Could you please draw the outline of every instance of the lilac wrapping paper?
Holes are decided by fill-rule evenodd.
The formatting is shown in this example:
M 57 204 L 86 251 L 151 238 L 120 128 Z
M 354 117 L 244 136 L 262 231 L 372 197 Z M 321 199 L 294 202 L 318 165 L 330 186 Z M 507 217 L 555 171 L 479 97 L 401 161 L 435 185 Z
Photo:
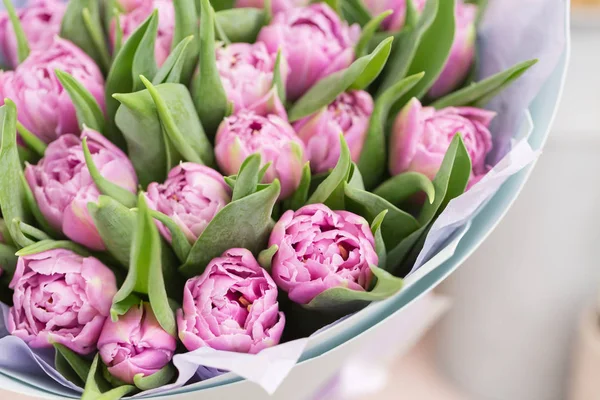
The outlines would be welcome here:
M 443 260 L 434 256 L 444 250 L 442 246 L 457 229 L 468 230 L 468 223 L 499 188 L 507 178 L 535 160 L 540 151 L 531 148 L 527 142 L 527 132 L 530 127 L 527 108 L 555 67 L 565 47 L 564 26 L 566 8 L 564 0 L 489 0 L 488 9 L 479 29 L 478 48 L 480 61 L 479 76 L 484 78 L 527 59 L 539 58 L 540 62 L 521 78 L 518 84 L 512 86 L 491 102 L 489 108 L 500 112 L 492 126 L 495 148 L 489 159 L 491 164 L 496 165 L 491 172 L 467 193 L 452 201 L 433 226 L 412 272 L 407 278 L 407 285 L 412 285 L 428 272 L 440 265 Z M 133 397 L 155 396 L 219 385 L 234 381 L 239 375 L 261 386 L 268 393 L 273 393 L 299 359 L 309 342 L 308 338 L 270 348 L 256 355 L 242 354 L 205 349 L 175 356 L 174 363 L 179 371 L 179 379 L 174 383 L 161 388 L 139 394 Z M 53 355 L 51 351 L 33 351 L 19 338 L 8 336 L 4 324 L 7 307 L 0 304 L 0 373 L 44 390 L 49 394 L 61 397 L 79 398 L 82 390 L 66 380 L 53 367 Z M 189 380 L 207 379 L 201 382 L 181 388 Z M 311 335 L 310 342 L 318 342 L 321 331 Z M 358 318 L 363 313 L 371 312 L 369 307 L 347 319 Z M 216 369 L 231 370 L 233 374 L 219 375 Z M 15 5 L 20 6 L 27 1 L 13 0 Z

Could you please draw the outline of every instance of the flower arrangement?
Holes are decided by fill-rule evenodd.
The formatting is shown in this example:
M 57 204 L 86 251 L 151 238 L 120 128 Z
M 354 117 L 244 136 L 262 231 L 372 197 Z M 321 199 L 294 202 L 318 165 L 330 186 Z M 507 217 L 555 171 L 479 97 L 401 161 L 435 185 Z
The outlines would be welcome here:
M 491 168 L 487 156 L 493 147 L 490 125 L 496 114 L 484 108 L 487 102 L 536 63 L 527 61 L 479 82 L 473 82 L 476 23 L 484 8 L 462 0 L 392 1 L 348 0 L 315 2 L 289 0 L 220 2 L 180 0 L 32 1 L 21 10 L 4 0 L 7 11 L 0 15 L 0 50 L 9 69 L 0 72 L 0 207 L 3 219 L 0 293 L 10 308 L 6 316 L 8 332 L 34 349 L 54 348 L 56 371 L 83 391 L 84 398 L 116 398 L 166 386 L 175 380 L 174 355 L 204 348 L 251 354 L 312 333 L 334 321 L 403 290 L 403 278 L 412 268 L 431 226 L 449 202 L 474 186 Z

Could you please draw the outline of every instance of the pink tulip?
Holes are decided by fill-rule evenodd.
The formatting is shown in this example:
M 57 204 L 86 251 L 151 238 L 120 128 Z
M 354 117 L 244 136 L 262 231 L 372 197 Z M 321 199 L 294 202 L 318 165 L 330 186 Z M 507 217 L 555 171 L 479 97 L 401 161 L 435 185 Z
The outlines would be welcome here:
M 359 291 L 369 290 L 372 277 L 370 265 L 377 266 L 378 258 L 375 248 L 374 237 L 366 220 L 358 215 L 345 211 L 333 211 L 322 204 L 310 204 L 296 211 L 289 210 L 284 213 L 273 229 L 269 241 L 269 246 L 275 245 L 279 247 L 272 260 L 272 275 L 279 288 L 287 292 L 290 300 L 300 304 L 307 304 L 319 294 L 330 288 L 343 287 Z
M 243 249 L 229 249 L 222 256 L 212 259 L 202 275 L 188 280 L 184 290 L 183 306 L 177 313 L 179 337 L 186 348 L 191 351 L 204 347 L 210 347 L 217 350 L 231 351 L 245 353 L 257 353 L 263 349 L 278 344 L 285 325 L 285 316 L 279 309 L 279 305 L 277 301 L 278 291 L 274 281 L 258 263 L 250 251 Z
M 287 121 L 275 114 L 261 115 L 251 110 L 246 110 L 224 119 L 219 128 L 216 136 L 215 155 L 219 167 L 225 174 L 232 175 L 237 174 L 242 164 L 247 157 L 255 153 L 260 153 L 263 166 L 271 162 L 262 182 L 270 183 L 278 178 L 281 184 L 281 193 L 280 198 L 286 198 L 296 190 L 300 182 L 304 160 L 304 145 Z
M 17 14 L 26 37 L 30 50 L 34 51 L 39 50 L 45 50 L 51 47 L 55 35 L 59 34 L 62 18 L 66 9 L 66 4 L 58 0 L 33 0 L 28 3 L 27 7 L 17 9 Z M 17 42 L 12 25 L 7 12 L 0 12 L 0 50 L 5 60 L 11 68 L 15 68 L 19 63 L 17 49 Z
M 188 162 L 181 164 L 170 171 L 168 178 L 164 184 L 152 183 L 148 186 L 147 197 L 149 207 L 158 211 L 172 218 L 182 230 L 191 243 L 195 242 L 215 215 L 226 205 L 231 201 L 231 190 L 220 173 L 206 166 Z M 172 233 L 161 223 L 157 223 L 163 236 L 170 242 Z
M 473 4 L 466 4 L 459 0 L 456 4 L 455 14 L 456 24 L 454 39 L 449 57 L 442 72 L 434 84 L 430 89 L 428 95 L 433 98 L 438 98 L 456 89 L 466 78 L 470 70 L 474 60 L 475 52 L 476 30 L 475 22 L 477 15 L 477 6 Z
M 24 126 L 35 134 L 47 144 L 56 139 L 61 135 L 69 133 L 80 133 L 75 108 L 68 93 L 64 89 L 55 74 L 55 69 L 60 69 L 72 75 L 90 91 L 100 106 L 104 109 L 104 80 L 101 72 L 93 60 L 73 43 L 56 37 L 49 47 L 30 53 L 29 57 L 13 71 L 0 72 L 0 103 L 5 98 L 9 98 L 14 101 L 17 107 L 18 119 Z
M 307 156 L 310 161 L 312 172 L 317 173 L 325 172 L 335 167 L 340 155 L 340 143 L 339 134 L 343 134 L 351 152 L 351 160 L 358 163 L 369 126 L 370 117 L 373 111 L 373 101 L 369 93 L 362 91 L 351 91 L 342 94 L 329 105 L 314 114 L 295 123 L 294 128 L 306 146 Z
M 233 103 L 233 112 L 249 108 L 269 93 L 272 85 L 276 54 L 270 54 L 263 43 L 258 42 L 254 44 L 238 43 L 218 47 L 216 51 L 217 65 L 221 80 L 229 101 Z M 284 61 L 282 67 L 282 74 L 284 79 L 288 76 L 287 66 Z
M 390 173 L 394 175 L 409 171 L 419 172 L 433 179 L 438 172 L 445 154 L 454 136 L 460 133 L 471 159 L 472 165 L 471 181 L 478 179 L 489 170 L 485 160 L 492 147 L 492 137 L 488 127 L 495 116 L 494 112 L 472 107 L 452 107 L 436 110 L 432 107 L 423 107 L 418 99 L 414 98 L 408 103 L 397 117 L 394 124 L 391 138 L 389 163 Z
M 310 0 L 272 0 L 271 3 L 272 12 L 275 14 L 283 11 L 287 11 L 293 8 L 302 7 L 307 6 L 310 2 Z M 264 9 L 264 0 L 237 0 L 234 7 L 241 8 L 249 7 L 252 8 L 257 8 Z
M 399 31 L 403 28 L 405 24 L 407 5 L 407 0 L 363 0 L 364 4 L 374 17 L 388 10 L 394 11 L 393 14 L 387 17 L 382 24 L 382 30 L 393 32 Z M 424 8 L 427 0 L 411 0 L 416 9 L 416 11 L 420 13 Z
M 10 333 L 22 339 L 34 348 L 51 348 L 53 343 L 59 343 L 80 354 L 88 354 L 95 351 L 97 341 L 105 321 L 109 314 L 113 297 L 117 291 L 115 276 L 111 270 L 94 257 L 83 257 L 69 250 L 55 249 L 31 255 L 19 257 L 15 274 L 9 286 L 14 290 L 13 299 L 14 306 L 10 310 L 8 318 L 8 329 Z
M 110 374 L 128 384 L 133 384 L 135 375 L 143 377 L 152 375 L 160 370 L 170 362 L 177 346 L 177 340 L 164 330 L 158 322 L 149 304 L 145 302 L 144 306 L 134 306 L 124 315 L 119 317 L 118 321 L 114 322 L 110 319 L 106 320 L 98 341 L 98 347 L 99 353 Z
M 172 0 L 138 0 L 124 2 L 125 8 L 130 11 L 120 16 L 120 22 L 123 33 L 123 41 L 125 42 L 133 33 L 152 13 L 156 8 L 158 11 L 158 31 L 155 46 L 155 56 L 157 64 L 161 66 L 164 62 L 170 53 L 172 44 L 175 25 L 175 12 Z M 110 39 L 114 46 L 115 35 L 114 26 L 111 29 Z
M 87 203 L 97 201 L 99 194 L 86 165 L 81 141 L 77 136 L 68 134 L 51 143 L 46 150 L 45 155 L 36 165 L 26 165 L 25 176 L 43 215 L 54 228 L 64 233 L 69 239 L 95 250 L 104 250 L 105 247 L 88 211 Z M 125 154 L 100 134 L 90 129 L 85 129 L 82 134 L 86 139 L 95 164 L 104 178 L 134 193 L 137 189 L 137 178 L 131 163 Z
M 306 7 L 294 8 L 276 15 L 270 25 L 263 28 L 259 34 L 258 41 L 264 42 L 271 53 L 276 53 L 280 48 L 286 59 L 290 69 L 286 88 L 288 97 L 292 100 L 296 100 L 319 80 L 350 65 L 354 59 L 354 47 L 360 34 L 360 27 L 356 25 L 349 26 L 340 20 L 339 16 L 328 6 L 324 3 L 317 3 Z

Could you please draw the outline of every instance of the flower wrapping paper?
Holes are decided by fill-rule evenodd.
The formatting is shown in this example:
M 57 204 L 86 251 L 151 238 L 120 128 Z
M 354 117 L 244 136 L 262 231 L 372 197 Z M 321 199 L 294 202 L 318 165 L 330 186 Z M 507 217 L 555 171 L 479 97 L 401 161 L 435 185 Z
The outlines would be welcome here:
M 528 144 L 527 135 L 531 128 L 527 108 L 555 67 L 565 47 L 563 29 L 566 9 L 562 0 L 545 1 L 541 0 L 516 0 L 490 0 L 488 9 L 478 32 L 478 44 L 480 63 L 479 78 L 485 78 L 518 62 L 534 57 L 541 59 L 535 74 L 526 74 L 520 84 L 511 87 L 492 101 L 488 108 L 501 112 L 491 126 L 496 150 L 489 156 L 495 167 L 469 191 L 451 202 L 432 227 L 411 273 L 406 280 L 407 286 L 413 284 L 426 272 L 418 269 L 432 270 L 443 261 L 434 257 L 460 227 L 464 227 L 496 192 L 506 179 L 535 160 L 539 153 Z M 179 379 L 174 383 L 133 396 L 140 397 L 171 393 L 176 393 L 176 389 L 187 391 L 231 381 L 238 375 L 260 385 L 269 393 L 273 393 L 312 343 L 318 343 L 323 334 L 357 315 L 351 315 L 328 327 L 323 328 L 310 337 L 285 343 L 254 355 L 222 351 L 205 348 L 175 356 L 173 361 L 179 372 Z M 32 350 L 21 340 L 8 334 L 4 324 L 0 328 L 0 372 L 6 375 L 57 395 L 76 398 L 82 390 L 67 380 L 54 369 L 51 354 L 45 351 Z M 206 380 L 180 389 L 193 376 Z M 2 321 L 6 320 L 7 308 L 2 304 Z M 228 370 L 232 372 L 222 376 L 217 370 Z M 356 314 L 371 312 L 369 306 Z M 519 40 L 524 36 L 536 38 L 528 41 Z M 23 5 L 23 1 L 16 1 L 17 6 Z M 507 21 L 506 15 L 515 16 Z M 520 13 L 510 12 L 518 8 Z

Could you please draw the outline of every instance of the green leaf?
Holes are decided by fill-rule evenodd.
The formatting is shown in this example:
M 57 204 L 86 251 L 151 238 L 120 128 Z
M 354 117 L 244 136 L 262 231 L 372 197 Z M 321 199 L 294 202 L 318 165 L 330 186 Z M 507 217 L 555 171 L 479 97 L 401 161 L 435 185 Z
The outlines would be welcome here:
M 81 384 L 85 382 L 90 371 L 91 363 L 90 361 L 80 356 L 65 346 L 61 344 L 57 343 L 53 343 L 54 349 L 55 347 L 57 358 L 59 353 L 68 364 L 72 370 L 81 381 Z
M 187 277 L 193 277 L 201 274 L 210 260 L 220 255 L 225 251 L 231 248 L 238 247 L 245 248 L 256 254 L 265 247 L 273 224 L 271 217 L 272 212 L 280 192 L 280 181 L 276 180 L 262 190 L 236 201 L 230 203 L 218 212 L 202 233 L 192 248 L 185 264 L 180 268 L 180 272 Z
M 421 227 L 394 247 L 388 245 L 388 270 L 396 275 L 401 274 L 412 265 L 411 261 L 415 258 L 419 251 L 425 236 L 434 219 L 442 212 L 450 201 L 463 193 L 467 185 L 471 171 L 471 162 L 467 151 L 459 134 L 456 134 L 447 150 L 440 168 L 433 181 L 433 185 L 435 189 L 435 197 L 433 203 L 425 202 L 418 219 Z
M 96 354 L 90 367 L 90 370 L 86 380 L 84 391 L 80 400 L 118 400 L 130 393 L 136 390 L 136 387 L 132 385 L 126 385 L 111 389 L 109 384 L 103 378 L 98 364 L 101 363 L 99 354 Z
M 143 390 L 141 391 L 157 388 L 165 385 L 171 381 L 177 372 L 175 368 L 172 364 L 168 364 L 153 375 L 145 376 L 142 374 L 138 374 L 134 376 L 134 383 L 138 389 Z
M 113 322 L 117 322 L 120 316 L 125 315 L 131 308 L 135 306 L 139 306 L 143 305 L 143 301 L 135 294 L 131 293 L 124 299 L 118 303 L 112 304 L 110 312 L 110 317 Z
M 381 229 L 386 248 L 393 248 L 412 233 L 421 228 L 421 224 L 410 214 L 397 208 L 386 200 L 370 192 L 353 188 L 345 184 L 344 191 L 346 198 L 346 210 L 362 216 L 372 224 L 378 215 L 385 210 L 389 211 L 383 221 Z
M 118 201 L 126 207 L 131 208 L 135 206 L 136 202 L 136 195 L 103 177 L 97 168 L 94 162 L 87 143 L 87 137 L 82 138 L 82 145 L 86 164 L 93 181 L 100 193 L 111 197 Z
M 158 211 L 152 210 L 151 213 L 152 217 L 158 221 L 164 224 L 170 232 L 172 237 L 171 246 L 180 262 L 183 263 L 187 258 L 191 249 L 191 245 L 185 235 L 176 223 L 168 216 Z
M 51 240 L 43 240 L 21 249 L 16 252 L 16 256 L 26 256 L 43 252 L 50 250 L 57 249 L 63 249 L 70 250 L 84 257 L 89 257 L 90 253 L 86 249 L 79 245 L 70 241 L 63 240 L 59 241 Z
M 236 0 L 210 0 L 211 5 L 213 6 L 216 11 L 218 11 L 232 9 L 235 5 Z M 199 11 L 201 7 L 199 5 L 201 2 L 201 0 L 196 0 L 197 8 Z
M 163 98 L 155 86 L 143 76 L 139 76 L 153 99 L 163 129 L 171 143 L 184 160 L 201 164 L 212 165 L 214 162 L 214 156 L 212 152 L 212 147 L 193 108 L 193 101 L 188 92 L 185 86 L 177 84 L 162 84 L 164 85 L 173 85 L 173 91 L 177 90 L 180 94 L 175 98 Z M 183 125 L 181 130 L 179 125 Z
M 14 218 L 9 226 L 11 227 L 13 231 L 12 235 L 12 239 L 15 244 L 20 248 L 26 247 L 35 243 L 37 241 L 28 237 L 22 232 L 21 228 L 20 219 Z
M 323 107 L 328 105 L 339 95 L 349 89 L 362 89 L 366 87 L 376 78 L 383 68 L 390 52 L 393 38 L 391 37 L 381 42 L 377 48 L 370 54 L 357 59 L 347 68 L 329 75 L 318 82 L 312 87 L 293 105 L 289 112 L 289 120 L 293 122 L 307 116 L 312 114 Z
M 114 25 L 114 34 L 115 36 L 113 48 L 113 61 L 115 56 L 119 53 L 122 47 L 123 43 L 123 35 L 124 37 L 123 30 L 121 24 L 121 20 L 119 16 L 120 12 L 115 12 L 113 11 L 112 16 L 107 19 L 108 23 L 107 32 L 111 27 L 111 20 Z M 114 9 L 108 6 L 107 10 L 114 10 Z M 115 3 L 116 0 L 109 0 L 110 2 Z
M 423 77 L 423 73 L 419 73 L 408 77 L 398 82 L 391 87 L 378 98 L 376 99 L 373 111 L 370 118 L 369 125 L 361 154 L 357 164 L 364 179 L 365 188 L 371 189 L 379 183 L 386 169 L 386 160 L 387 156 L 385 127 L 391 108 L 396 101 L 417 84 Z
M 231 42 L 235 43 L 239 42 L 254 43 L 262 27 L 266 24 L 267 18 L 265 11 L 257 8 L 231 8 L 233 9 L 222 10 L 215 13 L 216 22 L 223 32 Z
M 357 23 L 364 28 L 371 21 L 372 17 L 370 13 L 364 4 L 362 0 L 343 0 L 341 6 L 342 10 L 342 14 L 344 18 L 350 24 Z
M 61 84 L 69 95 L 75 107 L 80 130 L 85 125 L 101 133 L 104 131 L 104 124 L 105 124 L 103 112 L 93 96 L 87 89 L 70 74 L 56 68 L 55 73 Z
M 34 134 L 26 128 L 19 122 L 17 120 L 17 130 L 23 141 L 28 148 L 33 150 L 38 156 L 43 157 L 46 149 L 47 145 Z
M 281 61 L 285 62 L 282 57 L 281 50 L 278 50 L 274 67 L 272 87 L 276 88 L 277 94 L 282 104 L 286 104 L 286 83 L 284 78 L 282 75 Z
M 14 32 L 17 45 L 17 50 L 18 60 L 19 64 L 23 62 L 28 56 L 30 51 L 27 38 L 23 29 L 21 23 L 14 7 L 11 0 L 3 0 L 5 10 L 8 14 Z
M 437 100 L 431 105 L 438 109 L 449 107 L 459 107 L 464 106 L 483 107 L 490 100 L 511 84 L 522 75 L 531 67 L 539 61 L 535 59 L 520 63 L 504 71 L 452 93 Z
M 381 84 L 378 89 L 376 99 L 399 81 L 405 78 L 408 74 L 409 69 L 425 33 L 430 28 L 434 21 L 438 11 L 439 0 L 428 0 L 422 13 L 416 24 L 411 24 L 409 20 L 416 17 L 416 11 L 412 2 L 407 2 L 407 13 L 406 17 L 407 21 L 402 31 L 395 35 L 395 44 L 393 48 L 388 62 L 382 76 Z M 409 3 L 412 6 L 408 7 Z
M 0 208 L 2 215 L 6 221 L 13 221 L 15 218 L 27 223 L 31 223 L 33 219 L 27 204 L 25 189 L 23 185 L 24 178 L 21 166 L 17 147 L 16 126 L 16 120 L 17 112 L 15 104 L 9 99 L 5 99 L 5 104 L 0 109 L 0 124 L 1 133 L 0 160 Z M 16 225 L 10 223 L 8 229 L 11 237 L 15 239 L 18 234 Z
M 22 248 L 43 240 L 52 240 L 47 234 L 40 230 L 19 220 L 18 218 L 14 218 L 12 221 L 13 228 L 16 233 L 13 238 L 14 242 Z
M 373 193 L 385 199 L 391 203 L 398 206 L 403 202 L 410 199 L 411 197 L 420 192 L 425 192 L 430 203 L 434 202 L 435 194 L 435 189 L 433 184 L 427 176 L 417 172 L 407 172 L 392 177 L 383 183 L 374 190 Z
M 92 202 L 88 203 L 88 210 L 101 237 L 108 251 L 123 267 L 129 267 L 131 245 L 135 223 L 135 214 L 121 203 L 110 197 L 101 195 L 98 199 L 97 203 Z
M 339 15 L 343 14 L 342 13 L 342 0 L 322 0 L 322 2 L 326 4 L 330 7 Z
M 383 239 L 381 227 L 385 217 L 389 210 L 381 210 L 381 213 L 376 216 L 371 224 L 371 230 L 374 236 L 375 242 L 375 249 L 378 256 L 378 266 L 385 270 L 387 257 L 385 243 Z
M 152 79 L 155 75 L 157 69 L 154 54 L 154 41 L 157 23 L 157 15 L 154 11 L 134 32 L 124 44 L 116 56 L 107 77 L 105 88 L 106 107 L 108 124 L 105 136 L 114 143 L 123 148 L 125 144 L 123 136 L 125 132 L 120 133 L 115 121 L 115 116 L 119 107 L 119 101 L 112 96 L 116 93 L 130 93 L 143 84 L 138 80 L 141 74 Z M 149 63 L 145 67 L 143 63 Z
M 180 83 L 187 82 L 184 74 L 183 71 L 186 61 L 189 57 L 188 46 L 194 41 L 194 36 L 190 35 L 181 40 L 181 41 L 173 50 L 160 68 L 152 81 L 153 85 L 158 85 L 162 83 Z
M 183 53 L 184 55 L 180 71 L 181 79 L 173 80 L 169 82 L 189 84 L 197 63 L 199 52 L 199 42 L 196 35 L 198 27 L 197 9 L 193 1 L 187 0 L 173 0 L 173 5 L 175 13 L 175 26 L 173 35 L 172 50 L 173 54 L 178 46 L 187 38 L 192 37 L 188 47 L 188 51 Z
M 363 181 L 362 175 L 358 167 L 355 163 L 352 163 L 349 176 L 350 176 L 347 184 L 353 188 L 361 190 L 365 190 L 364 179 Z
M 215 134 L 220 123 L 227 114 L 229 108 L 229 104 L 217 67 L 215 49 L 215 14 L 208 0 L 201 0 L 201 6 L 200 29 L 200 58 L 199 63 L 200 73 L 195 76 L 192 85 L 192 96 L 202 125 L 211 138 Z
M 394 12 L 391 10 L 387 10 L 369 21 L 364 27 L 361 34 L 360 38 L 355 47 L 355 54 L 356 58 L 364 56 L 368 53 L 368 46 L 374 35 L 385 18 L 392 14 Z M 359 2 L 362 0 L 353 0 Z
M 311 183 L 311 175 L 310 162 L 306 162 L 302 170 L 302 173 L 300 183 L 296 190 L 289 198 L 284 200 L 284 209 L 298 210 L 300 208 L 305 205 L 307 201 Z
M 266 270 L 269 272 L 271 271 L 271 267 L 272 259 L 277 252 L 279 248 L 278 245 L 274 244 L 273 245 L 259 253 L 258 260 L 259 264 Z
M 246 158 L 242 164 L 238 173 L 234 187 L 231 201 L 235 201 L 252 194 L 256 192 L 259 182 L 259 176 L 261 159 L 260 154 L 253 154 Z
M 349 149 L 343 135 L 340 135 L 340 156 L 336 165 L 327 178 L 321 182 L 305 204 L 317 204 L 322 203 L 335 210 L 341 210 L 345 209 L 344 204 L 344 184 L 348 181 L 352 163 Z
M 384 270 L 375 266 L 370 266 L 376 281 L 375 285 L 371 291 L 358 291 L 343 287 L 330 288 L 318 295 L 309 303 L 303 306 L 304 308 L 339 315 L 345 315 L 360 310 L 373 301 L 380 301 L 388 298 L 400 291 L 403 286 L 403 280 L 399 278 L 395 277 Z
M 100 3 L 96 0 L 70 0 L 61 23 L 60 36 L 74 43 L 90 56 L 99 66 L 106 73 L 109 67 L 110 58 L 108 55 L 108 48 L 103 36 L 98 35 L 103 30 L 102 26 L 100 12 Z M 84 9 L 88 10 L 84 16 Z M 97 43 L 101 40 L 101 44 Z
M 79 387 L 84 387 L 85 379 L 81 380 L 63 356 L 59 351 L 55 351 L 54 363 L 54 367 L 65 379 Z
M 395 104 L 394 110 L 398 110 L 413 97 L 422 98 L 436 81 L 443 69 L 449 56 L 454 39 L 455 27 L 455 0 L 444 0 L 439 2 L 438 10 L 435 19 L 431 25 L 424 33 L 408 70 L 408 74 L 413 74 L 425 72 L 425 76 Z

